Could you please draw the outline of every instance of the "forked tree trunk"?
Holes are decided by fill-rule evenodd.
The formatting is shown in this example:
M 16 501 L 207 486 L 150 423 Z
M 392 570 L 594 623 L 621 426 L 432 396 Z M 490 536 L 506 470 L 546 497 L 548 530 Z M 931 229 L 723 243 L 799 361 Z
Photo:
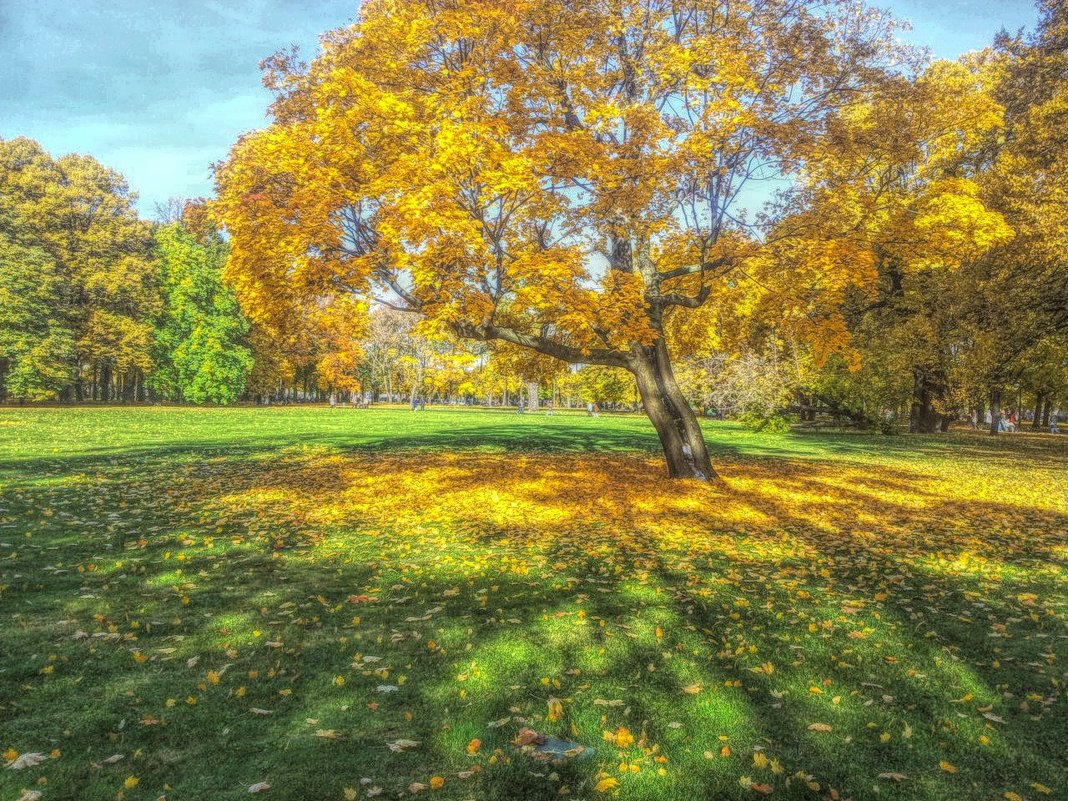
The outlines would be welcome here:
M 705 481 L 717 480 L 718 476 L 712 467 L 707 449 L 696 415 L 678 386 L 665 345 L 662 338 L 653 345 L 645 347 L 635 346 L 630 359 L 630 363 L 646 413 L 655 427 L 664 451 L 669 478 L 690 478 Z

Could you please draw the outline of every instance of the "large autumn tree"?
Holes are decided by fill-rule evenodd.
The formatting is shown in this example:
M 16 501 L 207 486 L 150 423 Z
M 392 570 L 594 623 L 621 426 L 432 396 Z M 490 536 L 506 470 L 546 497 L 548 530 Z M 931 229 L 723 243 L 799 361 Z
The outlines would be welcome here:
M 664 332 L 667 319 L 704 305 L 714 282 L 738 267 L 760 243 L 739 220 L 740 196 L 752 180 L 793 176 L 821 147 L 828 121 L 885 75 L 894 34 L 891 22 L 853 0 L 823 2 L 702 0 L 370 0 L 355 25 L 324 35 L 322 53 L 309 67 L 284 54 L 267 61 L 266 84 L 276 92 L 271 126 L 243 138 L 218 170 L 217 213 L 232 237 L 228 272 L 244 304 L 256 318 L 283 317 L 297 306 L 351 294 L 411 310 L 465 338 L 506 342 L 569 362 L 622 368 L 632 373 L 664 449 L 671 477 L 715 477 L 696 417 L 676 383 Z

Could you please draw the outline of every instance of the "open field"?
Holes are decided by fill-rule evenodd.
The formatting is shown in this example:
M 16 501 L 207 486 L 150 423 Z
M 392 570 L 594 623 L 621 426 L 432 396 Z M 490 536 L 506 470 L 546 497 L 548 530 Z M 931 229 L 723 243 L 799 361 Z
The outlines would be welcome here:
M 644 418 L 451 410 L 0 409 L 0 749 L 7 762 L 39 752 L 40 765 L 0 771 L 0 801 L 36 789 L 43 799 L 237 799 L 260 781 L 272 785 L 263 797 L 294 799 L 396 798 L 416 792 L 442 799 L 756 799 L 1068 799 L 1068 437 L 960 435 L 924 438 L 818 434 L 763 437 L 727 424 L 708 424 L 707 435 L 724 482 L 712 487 L 664 480 L 655 435 Z M 539 762 L 512 746 L 524 726 L 587 748 L 561 764 Z

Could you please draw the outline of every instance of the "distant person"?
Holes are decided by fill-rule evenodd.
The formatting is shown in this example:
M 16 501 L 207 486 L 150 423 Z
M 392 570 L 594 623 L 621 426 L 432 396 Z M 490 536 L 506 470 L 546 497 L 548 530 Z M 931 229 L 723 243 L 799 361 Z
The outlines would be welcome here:
M 522 415 L 524 412 L 524 401 L 520 398 L 517 403 L 517 414 Z
M 977 410 L 973 409 L 970 414 L 969 419 L 969 423 L 970 429 L 974 430 L 978 430 L 978 414 Z
M 546 404 L 546 416 L 553 416 L 553 401 L 549 400 Z
M 586 403 L 587 416 L 592 417 L 594 416 L 594 405 L 591 401 Z
M 1049 424 L 1049 429 L 1051 434 L 1059 434 L 1058 419 L 1058 410 L 1054 410 L 1050 415 Z

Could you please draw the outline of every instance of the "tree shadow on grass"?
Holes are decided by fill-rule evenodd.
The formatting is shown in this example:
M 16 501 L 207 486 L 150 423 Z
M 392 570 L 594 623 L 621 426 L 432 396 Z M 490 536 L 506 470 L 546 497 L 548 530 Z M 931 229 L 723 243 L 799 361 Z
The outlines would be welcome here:
M 74 461 L 52 478 L 3 490 L 1 517 L 18 522 L 17 559 L 0 550 L 5 662 L 0 676 L 1 744 L 64 753 L 31 774 L 0 773 L 4 792 L 46 773 L 57 797 L 113 798 L 127 773 L 136 772 L 147 792 L 169 784 L 186 797 L 245 797 L 247 785 L 267 778 L 277 798 L 334 798 L 365 776 L 394 794 L 438 774 L 447 780 L 438 798 L 556 797 L 561 784 L 585 795 L 601 776 L 618 778 L 625 798 L 751 798 L 740 777 L 771 783 L 783 797 L 809 797 L 809 780 L 861 799 L 880 783 L 882 798 L 980 798 L 1058 780 L 1056 758 L 1067 741 L 1061 680 L 1066 515 L 1038 491 L 974 496 L 991 479 L 951 467 L 934 476 L 897 466 L 739 456 L 724 467 L 724 489 L 665 481 L 655 459 L 636 455 L 528 451 L 436 453 L 421 440 L 412 450 L 262 449 L 195 460 L 197 449 L 178 449 L 126 465 Z M 552 769 L 517 758 L 507 744 L 523 724 L 597 747 L 597 759 Z M 621 725 L 639 742 L 621 749 L 597 738 Z M 782 764 L 782 775 L 753 763 L 756 748 Z M 549 695 L 565 700 L 564 719 L 546 720 Z M 882 769 L 910 775 L 900 787 L 873 777 Z M 403 737 L 421 746 L 395 755 L 385 744 Z M 939 758 L 960 768 L 957 778 L 937 769 Z M 102 765 L 111 753 L 126 753 L 126 763 Z M 813 722 L 829 723 L 832 732 L 809 731 Z M 475 736 L 484 742 L 475 755 L 466 751 Z

